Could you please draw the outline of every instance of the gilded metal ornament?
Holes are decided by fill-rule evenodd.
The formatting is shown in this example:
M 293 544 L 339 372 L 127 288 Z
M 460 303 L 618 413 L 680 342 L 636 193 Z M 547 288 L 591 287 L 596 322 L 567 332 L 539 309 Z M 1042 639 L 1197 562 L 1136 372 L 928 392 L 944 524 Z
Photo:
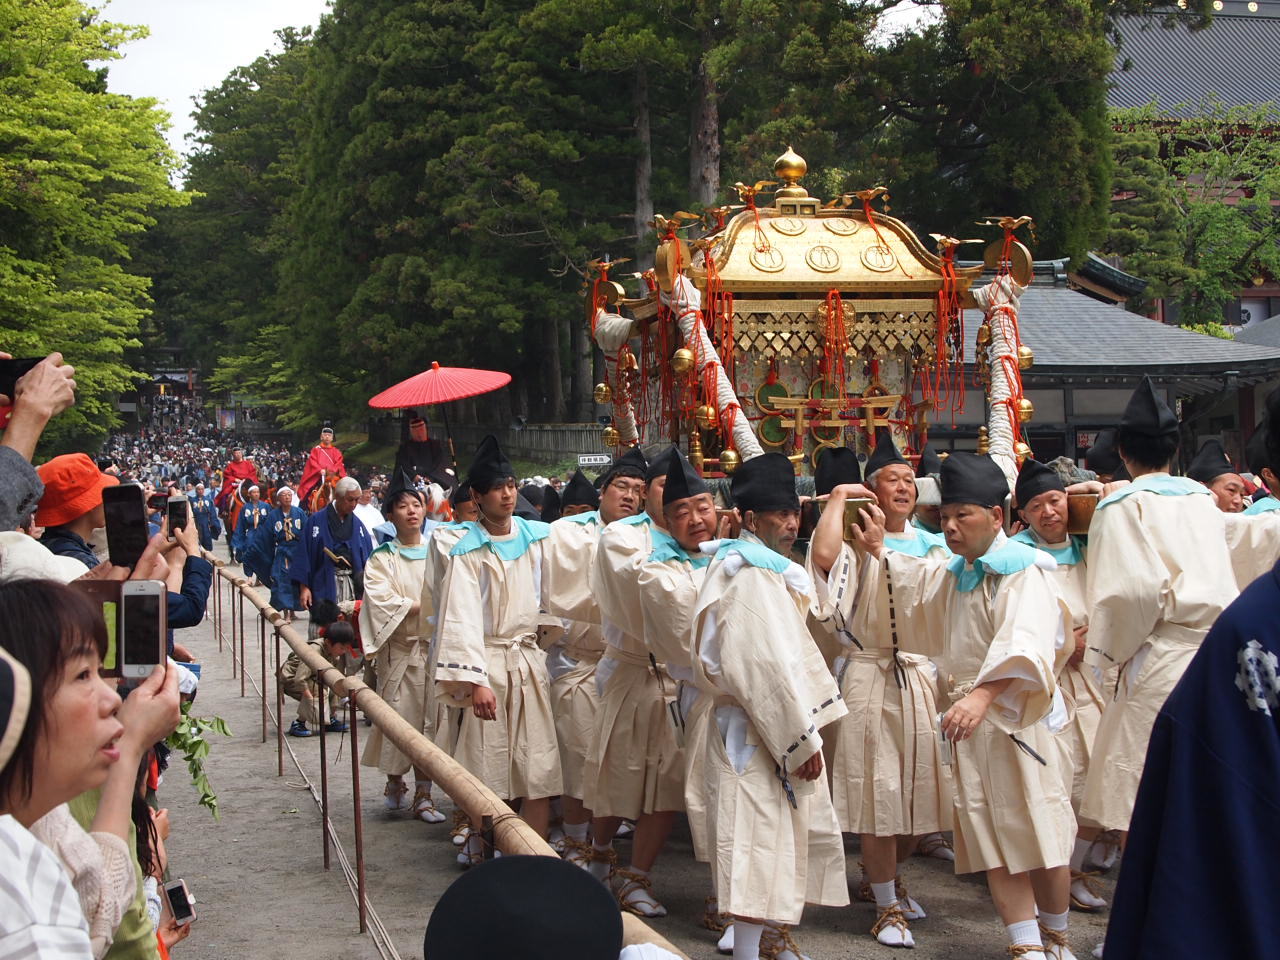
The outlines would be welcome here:
M 1017 401 L 1017 412 L 1018 420 L 1023 423 L 1030 422 L 1034 415 L 1034 406 L 1031 400 L 1024 396 Z
M 604 429 L 601 436 L 602 444 L 607 448 L 615 448 L 620 445 L 621 439 L 620 433 L 616 428 L 609 426 Z
M 1020 370 L 1029 370 L 1034 364 L 1034 351 L 1028 346 L 1024 344 L 1018 347 L 1017 352 L 1017 362 Z
M 719 458 L 719 464 L 722 472 L 728 475 L 732 475 L 737 469 L 740 464 L 740 456 L 733 448 L 727 448 L 721 451 Z
M 612 390 L 609 384 L 603 382 L 595 385 L 593 392 L 593 399 L 596 404 L 603 405 L 609 404 L 612 400 L 613 395 Z
M 687 348 L 681 347 L 674 352 L 671 361 L 671 366 L 674 373 L 683 376 L 693 369 L 695 361 L 695 357 L 692 351 Z
M 806 253 L 806 261 L 811 268 L 819 272 L 830 273 L 839 269 L 841 262 L 838 252 L 831 245 L 819 244 L 810 248 Z
M 697 426 L 702 430 L 712 430 L 717 426 L 718 418 L 717 412 L 715 407 L 711 405 L 701 405 L 695 411 L 694 416 Z

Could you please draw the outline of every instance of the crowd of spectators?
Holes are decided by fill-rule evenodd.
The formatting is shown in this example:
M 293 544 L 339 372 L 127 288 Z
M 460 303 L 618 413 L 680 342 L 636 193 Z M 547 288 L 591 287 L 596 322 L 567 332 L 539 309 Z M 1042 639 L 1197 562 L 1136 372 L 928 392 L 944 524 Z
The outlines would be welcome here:
M 60 455 L 35 468 L 31 459 L 47 422 L 75 403 L 75 371 L 55 352 L 18 380 L 12 397 L 0 396 L 0 422 L 9 415 L 0 446 L 0 878 L 0 956 L 158 960 L 189 935 L 191 926 L 179 924 L 160 888 L 170 873 L 164 844 L 174 825 L 157 799 L 168 757 L 165 741 L 180 723 L 182 702 L 195 697 L 199 672 L 193 655 L 173 635 L 203 621 L 212 575 L 191 520 L 171 537 L 162 518 L 137 562 L 127 567 L 111 564 L 103 547 L 104 489 L 166 472 L 209 470 L 214 448 L 192 404 L 162 404 L 142 436 L 115 439 L 117 455 L 130 457 L 126 468 L 109 473 L 85 452 Z M 117 679 L 102 668 L 114 634 L 85 580 L 99 590 L 124 580 L 162 581 L 168 629 L 167 656 L 143 679 Z

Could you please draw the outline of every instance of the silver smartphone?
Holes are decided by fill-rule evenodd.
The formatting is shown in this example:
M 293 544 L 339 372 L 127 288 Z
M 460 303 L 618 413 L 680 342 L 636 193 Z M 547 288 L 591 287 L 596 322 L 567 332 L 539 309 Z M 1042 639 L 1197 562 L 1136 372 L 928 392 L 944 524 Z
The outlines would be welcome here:
M 163 890 L 175 921 L 179 926 L 183 926 L 195 920 L 196 916 L 193 903 L 185 880 L 179 879 L 164 884 Z
M 120 614 L 120 652 L 121 674 L 124 678 L 144 678 L 150 675 L 158 664 L 166 661 L 166 603 L 167 591 L 164 582 L 156 580 L 125 581 L 121 585 Z

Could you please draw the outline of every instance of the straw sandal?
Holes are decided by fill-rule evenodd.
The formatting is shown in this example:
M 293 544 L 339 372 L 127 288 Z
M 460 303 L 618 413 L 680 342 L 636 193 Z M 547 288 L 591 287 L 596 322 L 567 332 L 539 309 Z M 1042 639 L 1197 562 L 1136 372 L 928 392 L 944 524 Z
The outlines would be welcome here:
M 705 897 L 704 904 L 704 911 L 701 921 L 702 927 L 717 933 L 723 933 L 733 921 L 731 915 L 718 911 L 718 898 L 713 895 Z
M 882 945 L 898 948 L 914 948 L 914 941 L 910 939 L 909 927 L 906 917 L 897 902 L 895 904 L 880 911 L 877 919 L 870 932 Z M 886 943 L 879 938 L 880 933 L 888 927 L 898 928 L 902 934 L 903 943 Z
M 432 796 L 429 792 L 419 790 L 415 792 L 413 803 L 413 813 L 416 818 L 427 823 L 443 823 L 446 818 L 443 812 L 439 811 L 435 805 Z
M 667 910 L 652 894 L 652 882 L 650 877 L 628 869 L 615 867 L 610 874 L 610 886 L 614 893 L 622 910 L 644 918 L 654 918 L 666 916 Z M 646 903 L 633 898 L 633 894 L 645 894 L 653 905 L 652 909 L 645 911 Z

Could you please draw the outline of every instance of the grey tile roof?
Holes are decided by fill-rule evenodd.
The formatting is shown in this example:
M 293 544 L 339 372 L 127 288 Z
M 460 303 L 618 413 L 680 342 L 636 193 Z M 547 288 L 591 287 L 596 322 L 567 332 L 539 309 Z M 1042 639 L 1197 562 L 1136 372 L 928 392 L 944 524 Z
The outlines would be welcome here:
M 1141 107 L 1158 98 L 1165 116 L 1186 116 L 1187 112 L 1172 109 L 1181 103 L 1195 104 L 1212 91 L 1228 106 L 1280 102 L 1280 74 L 1276 60 L 1280 45 L 1280 4 L 1266 3 L 1262 15 L 1216 15 L 1208 28 L 1194 31 L 1181 21 L 1170 27 L 1163 27 L 1161 17 L 1121 17 L 1116 24 L 1122 37 L 1107 103 L 1114 107 Z M 1128 71 L 1120 69 L 1127 58 L 1132 64 Z
M 1035 374 L 1079 372 L 1124 376 L 1198 376 L 1236 370 L 1245 375 L 1280 371 L 1280 341 L 1271 346 L 1216 338 L 1148 319 L 1063 286 L 1032 285 L 1021 298 L 1019 323 L 1022 340 L 1035 351 Z M 977 329 L 982 320 L 979 310 L 967 310 L 964 319 L 967 344 L 966 360 L 972 360 Z
M 1280 314 L 1265 320 L 1255 322 L 1236 335 L 1236 341 L 1260 346 L 1280 348 Z

